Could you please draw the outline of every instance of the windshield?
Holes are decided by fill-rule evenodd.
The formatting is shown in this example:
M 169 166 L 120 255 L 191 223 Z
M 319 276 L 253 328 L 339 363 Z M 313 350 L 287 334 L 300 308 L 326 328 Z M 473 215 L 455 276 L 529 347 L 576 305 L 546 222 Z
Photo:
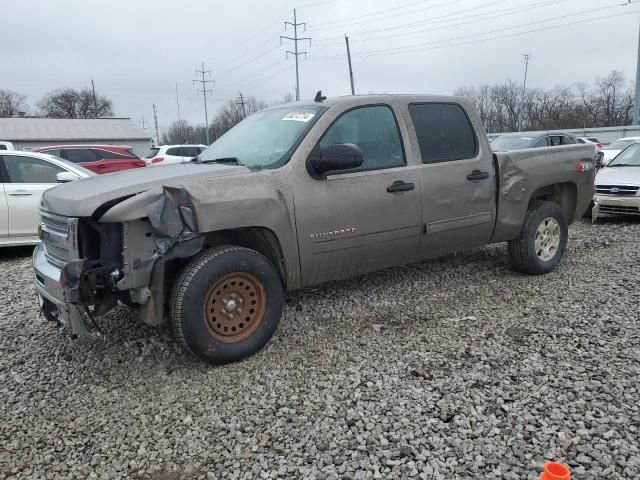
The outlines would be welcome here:
M 616 141 L 615 141 L 603 148 L 605 150 L 622 150 L 631 144 L 636 142 L 636 140 L 629 140 L 621 139 Z
M 146 155 L 145 158 L 148 158 L 146 159 L 152 158 L 156 156 L 160 149 L 161 148 L 155 147 L 151 147 L 149 151 Z
M 199 163 L 216 162 L 231 162 L 250 167 L 267 168 L 275 168 L 285 163 L 299 142 L 326 109 L 320 106 L 291 106 L 287 107 L 261 111 L 249 116 L 223 135 L 197 157 Z
M 514 150 L 530 148 L 534 137 L 520 136 L 500 136 L 493 139 L 490 143 L 492 150 Z
M 640 166 L 640 143 L 636 143 L 631 145 L 614 158 L 615 159 L 609 163 L 608 167 L 635 166 Z

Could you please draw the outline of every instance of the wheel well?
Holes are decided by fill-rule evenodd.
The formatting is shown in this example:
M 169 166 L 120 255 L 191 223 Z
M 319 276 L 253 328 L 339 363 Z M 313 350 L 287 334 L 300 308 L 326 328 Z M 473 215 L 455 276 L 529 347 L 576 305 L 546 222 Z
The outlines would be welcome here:
M 535 191 L 530 198 L 530 202 L 535 199 L 552 201 L 560 205 L 563 210 L 566 219 L 568 223 L 572 223 L 575 212 L 577 199 L 577 189 L 575 184 L 571 183 L 559 183 L 543 187 Z
M 286 265 L 279 241 L 275 234 L 269 229 L 261 227 L 250 227 L 212 232 L 206 234 L 205 248 L 210 248 L 219 245 L 233 245 L 248 248 L 254 250 L 263 255 L 277 268 L 285 288 L 286 288 Z

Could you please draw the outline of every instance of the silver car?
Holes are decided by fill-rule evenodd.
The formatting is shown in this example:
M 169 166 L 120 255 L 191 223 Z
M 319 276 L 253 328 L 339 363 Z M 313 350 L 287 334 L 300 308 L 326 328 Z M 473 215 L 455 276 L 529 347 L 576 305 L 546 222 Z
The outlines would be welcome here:
M 596 193 L 594 199 L 593 219 L 597 218 L 603 214 L 616 215 L 640 215 L 640 143 L 634 143 L 629 146 L 613 159 L 609 165 L 598 172 L 596 178 Z

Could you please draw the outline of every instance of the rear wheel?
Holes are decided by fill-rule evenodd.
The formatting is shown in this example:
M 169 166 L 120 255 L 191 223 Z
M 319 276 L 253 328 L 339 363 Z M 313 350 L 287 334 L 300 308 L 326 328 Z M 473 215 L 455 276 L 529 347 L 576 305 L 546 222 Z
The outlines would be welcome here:
M 565 251 L 568 235 L 568 225 L 561 207 L 555 202 L 539 200 L 533 200 L 530 205 L 520 237 L 509 242 L 509 251 L 512 268 L 523 273 L 542 274 L 552 271 L 559 263 Z
M 277 328 L 284 302 L 284 294 L 281 279 L 275 267 L 262 255 L 250 249 L 232 246 L 223 246 L 208 250 L 195 257 L 185 268 L 175 284 L 170 304 L 170 314 L 176 338 L 181 345 L 198 357 L 212 364 L 222 364 L 237 361 L 258 351 L 268 342 Z

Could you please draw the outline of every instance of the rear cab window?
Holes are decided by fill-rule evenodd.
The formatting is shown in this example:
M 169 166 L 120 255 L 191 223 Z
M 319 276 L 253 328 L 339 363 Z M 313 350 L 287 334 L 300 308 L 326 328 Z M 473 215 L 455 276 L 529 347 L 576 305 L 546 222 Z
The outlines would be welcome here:
M 415 130 L 422 158 L 422 162 L 426 164 L 474 158 L 478 153 L 478 141 L 472 125 L 465 111 L 459 104 L 451 103 L 415 103 L 409 105 L 409 111 Z

